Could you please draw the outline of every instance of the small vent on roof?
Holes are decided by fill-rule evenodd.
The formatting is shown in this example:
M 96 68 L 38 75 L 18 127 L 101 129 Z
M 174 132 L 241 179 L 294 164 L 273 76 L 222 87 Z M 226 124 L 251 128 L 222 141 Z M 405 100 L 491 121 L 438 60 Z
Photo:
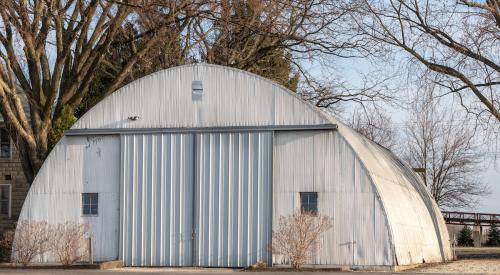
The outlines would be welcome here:
M 192 100 L 196 101 L 201 100 L 202 100 L 203 90 L 203 85 L 201 80 L 193 80 L 192 83 Z

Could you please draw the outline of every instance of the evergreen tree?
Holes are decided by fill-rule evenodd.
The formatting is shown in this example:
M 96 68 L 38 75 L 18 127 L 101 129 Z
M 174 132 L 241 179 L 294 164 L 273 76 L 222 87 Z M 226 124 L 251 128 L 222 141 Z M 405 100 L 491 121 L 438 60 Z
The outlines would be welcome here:
M 283 42 L 279 43 L 275 42 L 282 36 L 287 36 L 278 30 L 275 23 L 265 20 L 274 17 L 269 14 L 276 12 L 279 5 L 271 3 L 264 5 L 260 5 L 258 1 L 231 1 L 224 5 L 223 17 L 215 23 L 213 28 L 217 30 L 213 39 L 207 47 L 206 53 L 202 53 L 202 60 L 208 63 L 212 63 L 237 68 L 254 73 L 269 79 L 293 91 L 297 90 L 299 79 L 299 72 L 294 67 L 292 61 L 293 57 L 290 50 L 292 47 Z
M 472 231 L 469 226 L 465 226 L 460 230 L 459 235 L 457 242 L 458 242 L 458 246 L 473 246 L 474 244 L 472 236 Z
M 487 245 L 492 246 L 500 246 L 500 231 L 496 226 L 492 226 L 489 231 L 488 234 L 488 238 Z

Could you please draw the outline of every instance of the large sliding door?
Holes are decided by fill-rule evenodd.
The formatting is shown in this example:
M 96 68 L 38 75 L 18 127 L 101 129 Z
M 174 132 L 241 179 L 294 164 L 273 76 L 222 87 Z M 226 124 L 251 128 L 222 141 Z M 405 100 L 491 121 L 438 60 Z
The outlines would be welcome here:
M 122 258 L 126 266 L 192 266 L 192 245 L 191 234 L 193 226 L 192 220 L 193 214 L 193 155 L 193 134 L 159 134 L 157 135 L 122 135 L 122 180 L 121 221 L 122 225 L 121 244 Z
M 271 264 L 271 253 L 267 250 L 271 240 L 271 221 L 272 197 L 271 193 L 272 179 L 272 132 L 256 132 L 254 133 L 212 133 L 200 134 L 196 136 L 195 221 L 195 254 L 194 265 L 201 266 L 236 267 L 250 266 L 260 260 Z
M 271 241 L 272 185 L 272 132 L 248 132 L 242 133 L 153 134 L 143 135 L 122 135 L 122 146 L 121 235 L 121 257 L 127 266 L 191 266 L 240 267 L 247 266 L 259 261 L 271 262 L 271 253 L 267 250 Z

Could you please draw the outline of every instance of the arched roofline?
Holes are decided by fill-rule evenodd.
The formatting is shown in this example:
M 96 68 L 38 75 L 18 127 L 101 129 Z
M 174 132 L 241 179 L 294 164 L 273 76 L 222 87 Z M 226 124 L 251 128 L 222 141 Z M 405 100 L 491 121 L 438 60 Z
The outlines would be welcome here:
M 125 85 L 99 102 L 83 115 L 80 119 L 85 119 L 85 117 L 102 104 L 112 96 L 118 96 L 136 83 L 147 80 L 147 78 L 152 78 L 166 72 L 199 66 L 203 66 L 227 70 L 252 77 L 259 81 L 262 81 L 272 86 L 276 87 L 281 91 L 294 98 L 306 106 L 327 121 L 331 122 L 337 130 L 337 124 L 341 124 L 330 114 L 320 109 L 309 102 L 304 100 L 297 94 L 285 87 L 271 80 L 250 72 L 235 68 L 215 64 L 201 63 L 196 63 L 194 64 L 189 64 L 168 68 L 142 77 Z M 388 233 L 391 245 L 391 252 L 394 258 L 394 264 L 397 264 L 396 253 L 392 230 L 392 226 L 388 218 L 386 209 L 377 186 L 374 181 L 373 177 L 364 160 L 360 157 L 358 152 L 344 135 L 339 131 L 341 136 L 345 140 L 355 156 L 361 163 L 369 178 L 377 199 L 381 206 L 384 218 L 388 227 Z M 108 129 L 97 129 L 75 128 L 74 127 L 64 133 L 69 136 L 73 135 L 106 134 L 113 133 Z M 159 131 L 167 131 L 175 130 L 177 129 L 156 129 Z M 372 146 L 381 146 L 371 141 L 369 141 Z M 137 129 L 137 131 L 144 131 L 147 129 Z M 130 129 L 126 129 L 123 131 L 134 131 Z
M 101 100 L 90 109 L 81 117 L 76 121 L 70 129 L 83 129 L 81 128 L 73 128 L 79 120 L 85 119 L 87 115 L 96 109 L 112 96 L 117 96 L 125 91 L 128 87 L 140 82 L 144 81 L 148 78 L 151 78 L 166 72 L 185 69 L 183 68 L 202 66 L 217 68 L 226 70 L 230 70 L 241 74 L 250 76 L 255 78 L 266 83 L 276 87 L 281 91 L 293 97 L 304 104 L 310 109 L 327 121 L 332 122 L 330 123 L 335 124 L 338 122 L 331 115 L 323 111 L 309 102 L 303 99 L 296 93 L 287 88 L 282 85 L 275 82 L 269 79 L 253 73 L 236 68 L 216 64 L 204 63 L 192 63 L 168 68 L 157 71 L 151 74 L 146 75 L 131 82 L 121 87 Z
M 202 67 L 202 66 L 235 72 L 235 73 L 249 76 L 256 81 L 265 83 L 277 88 L 280 92 L 284 92 L 289 96 L 294 96 L 292 101 L 297 100 L 302 104 L 305 104 L 312 111 L 325 121 L 331 123 L 329 127 L 332 125 L 340 125 L 339 130 L 339 136 L 345 140 L 355 156 L 360 162 L 362 167 L 366 172 L 375 193 L 377 199 L 381 206 L 384 218 L 388 227 L 389 238 L 391 245 L 391 250 L 393 257 L 392 261 L 394 265 L 398 265 L 397 253 L 393 230 L 394 226 L 389 219 L 387 208 L 378 186 L 378 182 L 372 173 L 370 168 L 371 166 L 370 162 L 364 159 L 354 143 L 356 142 L 349 140 L 349 135 L 355 135 L 369 143 L 369 147 L 373 149 L 378 148 L 379 145 L 369 140 L 353 130 L 347 129 L 349 127 L 338 121 L 331 114 L 327 113 L 310 103 L 304 100 L 297 94 L 291 91 L 285 87 L 265 78 L 255 74 L 238 69 L 212 64 L 198 63 L 180 66 L 158 71 L 154 73 L 140 78 L 122 87 L 102 100 L 82 116 L 79 121 L 84 119 L 108 100 L 112 97 L 117 97 L 124 96 L 130 87 L 135 84 L 145 82 L 149 79 L 154 79 L 165 72 L 181 70 L 188 68 Z M 98 129 L 87 128 L 74 128 L 74 126 L 65 134 L 84 135 L 86 134 L 99 135 L 99 132 L 91 132 Z M 387 152 L 391 157 L 401 161 L 391 152 Z M 38 174 L 33 181 L 33 185 L 38 183 Z M 305 127 L 310 126 L 318 127 L 323 124 L 318 124 L 314 125 L 305 125 Z M 56 147 L 63 143 L 64 138 L 57 143 Z M 51 152 L 47 158 L 50 158 L 54 152 Z M 412 171 L 406 165 L 406 170 Z M 29 196 L 33 190 L 30 187 Z M 424 194 L 420 193 L 420 196 L 425 196 Z M 115 129 L 122 129 L 120 126 Z M 154 129 L 163 130 L 158 128 L 151 128 Z M 130 127 L 128 130 L 134 129 Z M 416 176 L 413 172 L 412 176 Z M 25 206 L 23 204 L 23 212 Z M 74 123 L 77 125 L 78 121 Z

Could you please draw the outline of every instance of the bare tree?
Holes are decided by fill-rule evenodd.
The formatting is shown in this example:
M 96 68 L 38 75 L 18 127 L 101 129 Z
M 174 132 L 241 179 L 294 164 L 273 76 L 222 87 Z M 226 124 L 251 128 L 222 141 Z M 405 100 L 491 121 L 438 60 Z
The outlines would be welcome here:
M 135 24 L 140 9 L 153 5 L 157 5 L 156 1 L 124 0 L 5 0 L 0 2 L 0 110 L 10 134 L 15 142 L 20 154 L 26 177 L 30 183 L 42 163 L 50 148 L 48 138 L 52 128 L 65 113 L 71 113 L 78 105 L 87 92 L 92 81 L 99 72 L 98 68 L 107 52 L 118 43 L 117 34 L 125 24 Z M 181 21 L 190 16 L 191 6 L 203 4 L 189 0 L 170 1 L 163 9 L 165 15 L 163 23 L 152 29 L 144 29 L 132 38 L 146 38 L 139 48 L 131 54 L 115 74 L 113 80 L 103 88 L 103 94 L 108 95 L 121 85 L 135 64 L 143 58 L 169 28 L 164 27 L 169 22 Z
M 144 5 L 134 9 L 138 19 L 132 23 L 127 21 L 118 31 L 109 51 L 104 55 L 100 65 L 96 70 L 96 75 L 89 85 L 89 89 L 78 106 L 75 116 L 80 117 L 92 107 L 109 94 L 107 87 L 113 83 L 130 59 L 136 55 L 147 44 L 150 49 L 129 68 L 127 73 L 117 87 L 120 87 L 137 79 L 160 70 L 197 61 L 192 55 L 192 50 L 196 42 L 191 39 L 191 35 L 188 29 L 196 16 L 204 12 L 202 3 L 207 1 L 197 1 L 197 5 L 193 4 L 181 6 L 182 12 L 177 11 L 179 2 L 166 0 L 156 0 L 149 5 Z M 150 36 L 153 31 L 155 42 L 149 46 Z M 61 135 L 53 137 L 56 142 L 60 139 Z M 65 125 L 61 126 L 65 129 L 69 127 Z M 159 29 L 166 29 L 158 33 Z M 70 124 L 74 121 L 65 124 Z
M 362 46 L 363 42 L 352 40 L 345 32 L 345 18 L 354 1 L 306 0 L 280 0 L 275 1 L 249 0 L 245 1 L 211 1 L 208 14 L 195 19 L 190 28 L 193 32 L 192 38 L 198 45 L 197 49 L 203 61 L 234 67 L 255 73 L 271 79 L 299 93 L 303 98 L 312 102 L 319 107 L 332 109 L 336 106 L 346 102 L 362 103 L 369 101 L 389 99 L 385 89 L 381 89 L 383 79 L 378 79 L 377 83 L 366 82 L 362 87 L 350 87 L 343 81 L 322 78 L 308 73 L 307 66 L 314 60 L 325 61 L 332 58 L 350 58 L 358 54 L 357 48 Z M 298 83 L 300 77 L 303 83 Z
M 20 220 L 17 224 L 16 231 L 9 231 L 5 233 L 3 244 L 8 247 L 12 246 L 12 254 L 11 256 L 14 261 L 20 263 L 24 266 L 27 266 L 37 255 L 41 255 L 48 250 L 49 232 L 49 227 L 46 222 L 30 221 Z
M 500 5 L 498 0 L 477 1 L 473 0 L 442 1 L 436 0 L 360 0 L 358 8 L 349 10 L 353 20 L 352 39 L 367 42 L 372 47 L 362 47 L 366 53 L 381 56 L 393 56 L 403 52 L 417 68 L 423 67 L 423 74 L 412 74 L 420 84 L 425 80 L 442 87 L 440 96 L 451 94 L 455 95 L 461 104 L 467 111 L 487 120 L 491 117 L 500 122 L 500 66 L 499 61 Z
M 309 258 L 311 257 L 313 252 L 319 250 L 319 241 L 322 234 L 332 227 L 332 220 L 330 217 L 321 215 L 315 215 L 311 213 L 297 211 L 293 214 L 288 216 L 281 216 L 279 219 L 277 228 L 272 232 L 272 253 L 287 256 L 293 269 L 297 269 L 304 265 Z
M 277 1 L 249 0 L 243 1 L 143 0 L 6 0 L 0 2 L 0 110 L 10 134 L 20 154 L 26 179 L 31 182 L 51 148 L 61 136 L 63 131 L 75 121 L 75 110 L 81 113 L 126 83 L 156 70 L 179 64 L 202 61 L 230 66 L 250 71 L 271 78 L 292 89 L 297 86 L 298 74 L 307 75 L 300 62 L 319 56 L 348 57 L 363 43 L 347 41 L 343 26 L 347 7 L 354 1 L 306 0 L 281 0 Z M 320 99 L 323 103 L 317 106 L 331 106 L 337 99 L 354 100 L 368 94 L 364 89 L 362 93 L 350 92 L 335 93 L 335 100 Z M 310 85 L 321 97 L 332 95 Z M 367 96 L 373 99 L 379 92 Z
M 198 17 L 193 26 L 193 31 L 200 45 L 199 49 L 203 59 L 210 63 L 215 63 L 251 71 L 266 69 L 257 65 L 266 58 L 276 54 L 287 59 L 287 53 L 306 54 L 310 56 L 323 53 L 341 55 L 352 50 L 357 46 L 330 36 L 336 32 L 340 35 L 339 30 L 335 29 L 335 24 L 341 21 L 344 14 L 343 4 L 336 1 L 322 0 L 280 0 L 274 1 L 249 0 L 245 1 L 216 1 L 210 2 L 208 16 Z M 296 54 L 293 58 L 300 58 Z
M 51 226 L 49 242 L 50 249 L 58 259 L 64 266 L 69 266 L 88 257 L 88 251 L 87 242 L 85 236 L 89 229 L 89 224 L 80 224 L 72 222 L 67 222 L 65 223 Z
M 396 131 L 393 127 L 392 121 L 390 117 L 381 110 L 377 108 L 367 108 L 360 112 L 354 112 L 350 121 L 348 121 L 348 125 L 361 134 L 378 144 L 392 151 L 396 149 L 396 146 L 398 142 L 397 139 Z
M 482 159 L 475 142 L 474 125 L 469 124 L 449 108 L 444 107 L 434 100 L 431 94 L 427 93 L 419 97 L 412 103 L 409 120 L 404 132 L 404 144 L 402 150 L 403 158 L 413 167 L 422 168 L 426 171 L 423 179 L 425 184 L 440 207 L 447 208 L 462 208 L 474 206 L 479 198 L 487 193 L 488 189 L 478 176 L 481 168 L 480 163 Z

